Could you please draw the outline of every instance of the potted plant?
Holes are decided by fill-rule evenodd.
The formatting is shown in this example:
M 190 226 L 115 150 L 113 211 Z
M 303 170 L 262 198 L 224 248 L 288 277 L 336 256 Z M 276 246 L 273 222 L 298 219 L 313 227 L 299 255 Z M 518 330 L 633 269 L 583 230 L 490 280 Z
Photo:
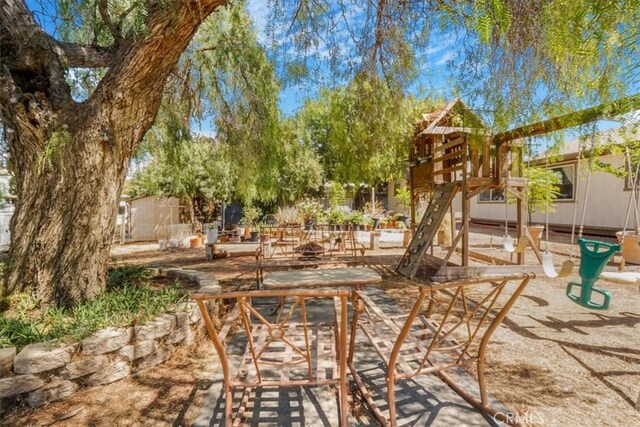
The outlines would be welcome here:
M 394 224 L 394 228 L 400 229 L 405 228 L 407 228 L 405 221 L 409 219 L 408 218 L 405 214 L 401 213 L 392 216 Z
M 298 212 L 306 230 L 310 230 L 315 224 L 319 222 L 322 215 L 322 205 L 319 201 L 307 198 L 300 200 L 296 207 Z
M 244 206 L 243 213 L 243 222 L 245 223 L 245 227 L 249 229 L 250 239 L 251 242 L 257 242 L 259 238 L 258 222 L 262 215 L 262 211 L 258 208 L 252 205 Z
M 376 218 L 377 222 L 377 225 L 379 229 L 386 229 L 388 226 L 388 217 L 384 217 L 380 218 Z M 374 227 L 375 229 L 375 226 Z
M 215 244 L 218 239 L 218 229 L 216 223 L 212 223 L 207 225 L 206 230 L 207 244 Z
M 276 219 L 278 224 L 283 226 L 292 225 L 296 225 L 300 224 L 300 216 L 296 208 L 289 206 L 285 206 L 283 207 L 279 207 L 274 215 Z
M 637 137 L 637 127 L 633 126 L 628 128 L 621 128 L 618 134 L 624 139 L 621 143 L 614 143 L 606 144 L 596 147 L 597 152 L 609 153 L 625 159 L 624 166 L 617 167 L 607 163 L 597 161 L 592 165 L 593 169 L 609 173 L 615 176 L 625 180 L 624 187 L 629 193 L 630 202 L 633 202 L 633 196 L 638 201 L 640 186 L 640 180 L 637 175 L 640 158 L 640 142 Z M 625 218 L 624 230 L 616 231 L 616 236 L 621 246 L 621 251 L 624 261 L 634 264 L 640 264 L 640 224 L 637 223 L 630 225 Z M 637 203 L 635 215 L 630 215 L 631 218 L 638 218 Z
M 385 229 L 386 228 L 388 229 L 392 229 L 396 228 L 396 223 L 397 219 L 393 213 L 389 212 L 389 214 L 384 218 L 384 222 L 386 225 Z
M 555 201 L 559 195 L 560 175 L 552 170 L 539 167 L 531 167 L 524 170 L 524 176 L 527 180 L 526 195 L 527 200 L 528 230 L 533 241 L 539 248 L 541 235 L 544 230 L 544 225 L 536 225 L 532 224 L 532 214 L 538 212 L 555 212 Z
M 410 217 L 406 214 L 410 207 L 411 201 L 411 190 L 407 187 L 403 187 L 398 189 L 397 189 L 395 197 L 402 207 L 404 213 L 398 214 L 398 220 L 404 223 L 404 224 L 407 229 L 410 225 Z
M 372 228 L 375 229 L 379 227 L 380 223 L 383 218 L 382 213 L 385 210 L 382 204 L 378 199 L 373 205 L 370 201 L 364 204 L 363 209 L 364 215 L 372 219 Z
M 346 217 L 345 213 L 342 209 L 334 208 L 329 210 L 326 215 L 328 222 L 332 227 L 333 230 L 339 230 L 341 225 L 345 223 Z
M 364 219 L 363 226 L 365 231 L 371 231 L 373 228 L 374 222 L 373 218 L 372 218 L 365 216 L 364 215 Z
M 364 214 L 361 211 L 355 210 L 349 214 L 347 219 L 349 223 L 353 226 L 353 230 L 355 231 L 359 231 L 362 225 L 363 226 L 365 222 Z

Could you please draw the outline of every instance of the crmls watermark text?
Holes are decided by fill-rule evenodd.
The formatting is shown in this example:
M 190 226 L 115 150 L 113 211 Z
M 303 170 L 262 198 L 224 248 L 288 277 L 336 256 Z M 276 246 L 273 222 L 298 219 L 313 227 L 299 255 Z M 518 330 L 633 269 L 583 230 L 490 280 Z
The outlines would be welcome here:
M 544 418 L 541 414 L 533 412 L 528 412 L 524 414 L 519 414 L 511 412 L 497 412 L 492 418 L 497 422 L 505 422 L 510 424 L 531 425 L 545 425 L 546 423 Z

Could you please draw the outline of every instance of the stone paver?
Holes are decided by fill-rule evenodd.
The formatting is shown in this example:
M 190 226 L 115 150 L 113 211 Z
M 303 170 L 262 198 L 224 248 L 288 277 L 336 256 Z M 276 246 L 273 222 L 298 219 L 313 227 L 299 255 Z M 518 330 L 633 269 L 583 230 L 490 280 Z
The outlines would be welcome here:
M 30 344 L 23 348 L 17 355 L 14 360 L 14 372 L 18 374 L 31 374 L 43 372 L 64 366 L 69 363 L 77 345 L 69 345 L 52 340 L 41 343 Z
M 66 380 L 54 380 L 45 386 L 29 394 L 26 399 L 27 402 L 30 407 L 35 408 L 40 407 L 48 403 L 65 398 L 73 394 L 80 386 L 74 382 Z
M 89 375 L 103 369 L 109 362 L 108 356 L 104 355 L 100 355 L 98 356 L 92 357 L 74 362 L 69 364 L 60 372 L 60 376 L 64 379 L 74 379 Z
M 4 348 L 0 349 L 0 378 L 10 374 L 13 368 L 13 362 L 17 352 L 15 347 Z
M 127 345 L 133 336 L 133 328 L 108 328 L 93 334 L 82 341 L 82 350 L 84 354 L 91 355 L 98 355 L 117 350 Z
M 41 388 L 45 383 L 45 381 L 37 376 L 29 374 L 30 375 L 22 375 L 0 379 L 0 398 L 15 396 L 24 393 Z

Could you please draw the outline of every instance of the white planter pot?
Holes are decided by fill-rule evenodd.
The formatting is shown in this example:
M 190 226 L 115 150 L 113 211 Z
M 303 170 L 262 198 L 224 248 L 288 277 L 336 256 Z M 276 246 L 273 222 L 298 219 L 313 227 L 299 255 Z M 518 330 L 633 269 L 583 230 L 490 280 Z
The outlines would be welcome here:
M 218 239 L 218 230 L 216 229 L 211 229 L 207 230 L 207 243 L 210 244 L 216 243 Z
M 620 231 L 616 233 L 617 240 L 622 243 L 622 247 L 621 251 L 625 262 L 635 264 L 640 264 L 640 244 L 639 246 L 640 236 L 634 231 L 628 231 L 624 233 L 624 240 L 622 237 L 623 233 L 624 232 Z

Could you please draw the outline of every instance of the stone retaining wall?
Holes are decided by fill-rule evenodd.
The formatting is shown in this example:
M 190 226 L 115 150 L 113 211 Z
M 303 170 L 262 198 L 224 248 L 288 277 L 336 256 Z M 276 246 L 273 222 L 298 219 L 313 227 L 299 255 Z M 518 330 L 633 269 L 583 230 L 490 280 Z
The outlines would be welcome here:
M 108 328 L 97 332 L 78 342 L 66 342 L 52 341 L 27 345 L 18 353 L 15 347 L 0 349 L 0 414 L 12 404 L 22 400 L 34 408 L 68 397 L 81 388 L 111 383 L 159 364 L 169 359 L 177 347 L 193 345 L 197 331 L 202 328 L 202 320 L 196 303 L 191 301 L 178 305 L 173 314 L 165 313 L 146 323 L 123 328 Z M 200 285 L 201 289 L 209 291 L 220 286 L 212 274 L 174 268 L 168 269 L 151 269 L 153 275 L 192 281 Z M 212 304 L 207 307 L 213 312 L 216 307 Z

